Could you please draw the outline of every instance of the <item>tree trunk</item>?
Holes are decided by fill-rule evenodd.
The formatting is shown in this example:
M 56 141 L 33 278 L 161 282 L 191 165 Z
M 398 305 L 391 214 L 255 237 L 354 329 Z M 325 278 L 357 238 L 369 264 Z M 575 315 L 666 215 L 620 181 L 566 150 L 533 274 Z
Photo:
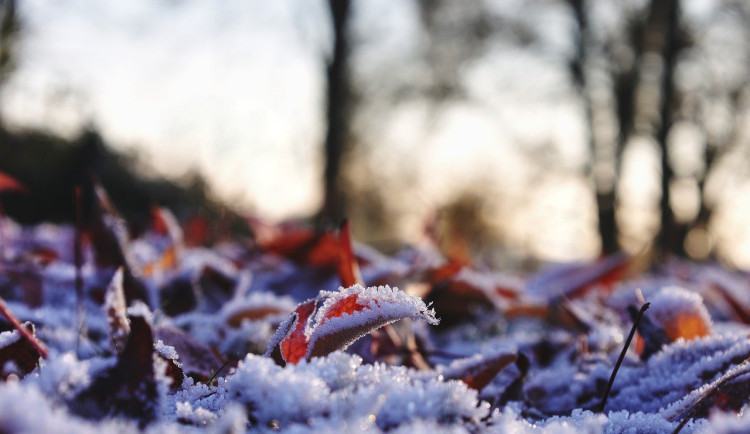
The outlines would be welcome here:
M 586 175 L 591 181 L 595 191 L 598 221 L 598 230 L 601 241 L 601 254 L 606 255 L 616 252 L 619 248 L 617 240 L 617 229 L 615 211 L 615 193 L 616 187 L 614 182 L 609 188 L 603 188 L 601 181 L 593 171 L 598 158 L 597 145 L 594 138 L 594 131 L 593 110 L 586 77 L 587 43 L 589 36 L 588 21 L 585 6 L 585 0 L 568 0 L 577 24 L 576 47 L 575 57 L 571 61 L 569 67 L 583 104 L 587 133 L 587 138 L 590 155 L 590 159 L 586 167 Z
M 347 25 L 350 8 L 350 0 L 329 0 L 329 7 L 333 29 L 334 38 L 332 55 L 328 63 L 327 74 L 327 132 L 325 142 L 324 201 L 319 217 L 320 223 L 325 226 L 336 225 L 343 219 L 343 209 L 345 202 L 341 184 L 341 173 L 342 157 L 345 153 L 349 137 L 350 117 L 349 113 L 350 105 L 350 95 L 348 71 L 349 49 L 349 43 L 347 33 Z
M 662 48 L 663 68 L 661 85 L 660 122 L 656 138 L 661 150 L 661 182 L 662 196 L 660 202 L 660 209 L 661 227 L 656 240 L 656 246 L 661 254 L 673 253 L 684 257 L 684 246 L 678 245 L 681 238 L 679 234 L 680 229 L 675 219 L 670 203 L 670 185 L 673 178 L 673 172 L 670 162 L 667 141 L 669 132 L 674 121 L 676 93 L 674 75 L 677 57 L 680 48 L 678 41 L 679 0 L 653 0 L 654 12 L 658 13 L 664 17 L 664 42 Z

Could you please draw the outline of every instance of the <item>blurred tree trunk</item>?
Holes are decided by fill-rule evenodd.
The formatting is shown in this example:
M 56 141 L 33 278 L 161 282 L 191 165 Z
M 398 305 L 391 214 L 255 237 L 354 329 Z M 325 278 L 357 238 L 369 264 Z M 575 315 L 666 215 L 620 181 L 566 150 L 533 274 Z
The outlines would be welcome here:
M 663 66 L 661 78 L 661 98 L 659 110 L 659 126 L 655 137 L 661 150 L 661 184 L 662 196 L 660 200 L 660 215 L 661 227 L 656 239 L 656 246 L 660 254 L 673 253 L 684 257 L 684 246 L 680 244 L 680 231 L 683 230 L 676 221 L 671 205 L 670 186 L 674 176 L 673 170 L 669 159 L 668 138 L 670 130 L 674 122 L 677 102 L 675 80 L 675 68 L 677 59 L 681 46 L 679 39 L 679 0 L 653 0 L 652 7 L 652 14 L 661 19 L 663 32 L 662 55 Z
M 599 158 L 595 136 L 592 101 L 586 75 L 586 66 L 589 55 L 587 46 L 590 42 L 589 27 L 585 0 L 567 0 L 576 22 L 577 32 L 575 39 L 576 50 L 575 57 L 571 60 L 569 67 L 583 104 L 590 158 L 586 168 L 586 176 L 592 181 L 595 193 L 598 219 L 598 230 L 601 241 L 601 254 L 606 255 L 611 254 L 619 250 L 616 217 L 616 188 L 619 162 L 610 162 L 612 166 L 614 180 L 602 180 L 600 175 L 594 169 L 598 162 Z M 619 159 L 620 151 L 616 150 L 615 160 Z
M 615 181 L 611 195 L 612 212 L 610 225 L 616 225 L 615 210 L 617 198 L 616 193 L 621 172 L 623 152 L 628 141 L 633 134 L 636 114 L 636 93 L 639 83 L 639 73 L 644 51 L 644 37 L 645 23 L 641 15 L 635 14 L 628 22 L 625 38 L 632 53 L 632 60 L 627 64 L 616 66 L 618 55 L 614 49 L 608 49 L 610 59 L 611 77 L 613 88 L 618 126 L 617 139 L 615 153 Z M 617 242 L 616 238 L 609 241 L 610 245 Z
M 4 86 L 6 82 L 15 68 L 16 56 L 15 50 L 20 26 L 17 14 L 16 4 L 16 0 L 0 0 L 0 100 L 2 102 Z M 0 131 L 4 128 L 3 120 L 0 112 Z
M 343 208 L 345 204 L 345 200 L 341 183 L 341 172 L 342 158 L 346 150 L 350 129 L 350 116 L 351 94 L 348 74 L 349 52 L 349 42 L 347 32 L 347 26 L 350 10 L 350 0 L 329 0 L 329 8 L 333 30 L 333 48 L 327 69 L 327 130 L 325 142 L 324 202 L 319 217 L 319 223 L 325 226 L 338 224 L 343 217 Z

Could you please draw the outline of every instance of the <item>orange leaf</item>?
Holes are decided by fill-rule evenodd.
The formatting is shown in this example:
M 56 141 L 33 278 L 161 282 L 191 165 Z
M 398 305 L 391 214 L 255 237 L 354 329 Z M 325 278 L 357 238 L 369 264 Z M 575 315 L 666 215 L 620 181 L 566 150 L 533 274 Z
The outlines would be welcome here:
M 271 239 L 261 243 L 260 247 L 266 251 L 286 258 L 298 264 L 337 269 L 340 261 L 340 243 L 337 237 L 329 233 L 318 234 L 306 229 L 293 229 L 285 232 Z

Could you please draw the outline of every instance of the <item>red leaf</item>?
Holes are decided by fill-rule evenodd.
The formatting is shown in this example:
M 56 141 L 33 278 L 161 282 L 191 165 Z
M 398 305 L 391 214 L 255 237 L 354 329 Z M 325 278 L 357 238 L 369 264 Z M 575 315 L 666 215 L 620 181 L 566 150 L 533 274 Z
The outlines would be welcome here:
M 5 192 L 27 192 L 28 190 L 24 185 L 14 178 L 1 171 L 0 172 L 0 193 Z
M 338 267 L 340 279 L 344 287 L 349 287 L 356 284 L 364 285 L 356 258 L 354 256 L 349 223 L 346 219 L 341 226 L 339 238 L 340 259 Z
M 306 354 L 308 347 L 308 338 L 305 334 L 305 330 L 308 320 L 312 315 L 315 310 L 316 304 L 316 300 L 312 299 L 305 302 L 299 305 L 292 314 L 295 318 L 293 325 L 293 330 L 279 343 L 282 358 L 285 362 L 295 364 L 299 362 Z
M 367 305 L 358 303 L 358 294 L 353 294 L 337 301 L 327 308 L 325 315 L 322 320 L 324 322 L 329 319 L 346 315 L 350 315 L 368 308 Z M 374 303 L 378 303 L 376 299 Z

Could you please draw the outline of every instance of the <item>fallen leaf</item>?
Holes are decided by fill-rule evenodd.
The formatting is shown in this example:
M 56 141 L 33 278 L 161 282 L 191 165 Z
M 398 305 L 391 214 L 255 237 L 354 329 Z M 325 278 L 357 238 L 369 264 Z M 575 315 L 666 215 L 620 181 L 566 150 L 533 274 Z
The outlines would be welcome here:
M 404 318 L 421 319 L 431 324 L 438 324 L 433 312 L 417 297 L 409 295 L 398 289 L 387 286 L 364 288 L 358 284 L 347 288 L 341 288 L 338 292 L 321 291 L 320 295 L 299 305 L 286 321 L 280 325 L 265 354 L 279 361 L 296 364 L 301 360 L 324 355 L 346 348 L 357 339 L 383 326 Z
M 15 374 L 22 377 L 35 369 L 39 362 L 41 355 L 35 347 L 16 330 L 0 332 L 0 376 L 4 381 L 10 374 Z M 34 326 L 30 323 L 25 323 L 24 326 L 29 333 L 34 334 Z
M 159 396 L 153 367 L 154 345 L 152 329 L 147 320 L 142 315 L 131 315 L 129 318 L 131 331 L 124 349 L 119 355 L 114 366 L 95 377 L 90 386 L 77 394 L 71 405 L 71 409 L 83 417 L 98 420 L 114 416 L 123 416 L 132 418 L 138 421 L 141 429 L 156 418 L 159 405 Z
M 173 347 L 179 356 L 180 367 L 184 374 L 193 378 L 198 381 L 205 382 L 222 366 L 223 361 L 216 356 L 210 347 L 199 341 L 190 334 L 180 329 L 169 326 L 162 326 L 157 328 L 154 332 L 155 339 L 160 340 L 166 345 Z
M 28 190 L 25 186 L 13 177 L 1 171 L 0 172 L 0 193 L 5 192 L 27 192 Z
M 103 307 L 110 329 L 110 335 L 112 344 L 116 352 L 120 352 L 124 348 L 130 333 L 130 324 L 127 315 L 127 308 L 123 286 L 123 269 L 121 266 L 115 273 L 106 291 Z
M 480 391 L 494 379 L 501 370 L 513 363 L 517 360 L 516 351 L 510 352 L 498 352 L 494 354 L 486 355 L 480 355 L 454 361 L 443 373 L 444 378 L 449 379 L 459 380 L 463 382 L 469 387 L 475 390 Z

